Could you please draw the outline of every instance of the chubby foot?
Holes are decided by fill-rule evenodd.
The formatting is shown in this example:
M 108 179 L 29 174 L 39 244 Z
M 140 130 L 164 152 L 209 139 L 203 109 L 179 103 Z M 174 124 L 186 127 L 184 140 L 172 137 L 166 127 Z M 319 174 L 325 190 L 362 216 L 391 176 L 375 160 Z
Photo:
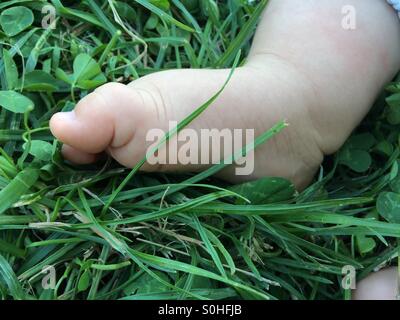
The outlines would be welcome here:
M 98 154 L 105 151 L 124 166 L 132 167 L 142 159 L 154 141 L 148 139 L 152 129 L 160 129 L 167 133 L 174 121 L 179 122 L 214 95 L 223 85 L 229 74 L 230 70 L 174 70 L 154 74 L 125 85 L 117 83 L 109 83 L 99 88 L 81 100 L 72 112 L 55 114 L 50 123 L 53 134 L 65 144 L 63 150 L 64 156 L 69 160 L 76 163 L 89 163 L 95 160 Z M 237 69 L 227 87 L 216 101 L 203 113 L 188 126 L 201 138 L 201 129 L 211 129 L 210 133 L 234 136 L 233 130 L 254 130 L 254 135 L 258 136 L 281 120 L 286 120 L 290 125 L 269 142 L 258 148 L 255 154 L 254 169 L 245 175 L 239 176 L 234 173 L 234 165 L 221 173 L 223 178 L 233 181 L 249 180 L 268 175 L 283 176 L 293 180 L 299 188 L 304 186 L 311 180 L 323 157 L 322 153 L 316 143 L 316 133 L 306 107 L 314 102 L 311 90 L 306 84 L 298 85 L 303 81 L 297 72 L 279 60 L 272 58 L 262 59 L 262 65 L 245 66 Z M 204 140 L 199 139 L 188 141 L 183 132 L 177 136 L 179 143 L 176 147 L 171 143 L 167 144 L 168 154 L 172 150 L 176 155 L 183 144 L 195 144 L 189 148 L 200 156 L 209 151 L 206 162 L 181 163 L 179 158 L 177 162 L 170 161 L 165 164 L 146 164 L 143 169 L 149 171 L 199 171 L 208 166 L 213 160 L 222 160 L 228 147 L 228 141 L 221 139 L 222 144 L 217 148 L 210 142 L 210 150 L 205 150 Z M 244 136 L 240 135 L 241 145 L 249 143 Z
M 245 65 L 237 69 L 229 84 L 217 100 L 189 126 L 200 136 L 201 129 L 239 130 L 253 129 L 256 137 L 284 119 L 290 126 L 255 151 L 254 169 L 246 176 L 235 175 L 234 166 L 230 166 L 221 174 L 223 178 L 233 181 L 249 180 L 264 176 L 281 176 L 292 180 L 298 188 L 303 188 L 311 181 L 325 154 L 331 154 L 338 149 L 365 115 L 383 86 L 392 78 L 400 67 L 400 24 L 394 10 L 383 1 L 369 0 L 270 0 L 256 35 L 251 53 Z M 89 163 L 95 160 L 99 153 L 106 151 L 124 166 L 132 167 L 145 155 L 153 141 L 146 141 L 150 129 L 160 129 L 167 132 L 171 121 L 179 122 L 210 98 L 220 89 L 228 76 L 230 70 L 172 70 L 146 76 L 128 85 L 113 83 L 102 86 L 80 101 L 73 112 L 55 114 L 50 123 L 53 134 L 64 143 L 64 155 L 68 160 L 78 163 Z M 201 171 L 208 165 L 174 163 L 160 165 L 145 164 L 143 170 L 172 171 Z M 356 29 L 346 29 L 343 25 L 343 7 L 351 5 L 358 12 Z M 200 154 L 208 149 L 212 158 L 221 151 L 219 147 L 202 145 L 203 141 L 188 149 Z M 179 148 L 170 144 L 166 148 Z

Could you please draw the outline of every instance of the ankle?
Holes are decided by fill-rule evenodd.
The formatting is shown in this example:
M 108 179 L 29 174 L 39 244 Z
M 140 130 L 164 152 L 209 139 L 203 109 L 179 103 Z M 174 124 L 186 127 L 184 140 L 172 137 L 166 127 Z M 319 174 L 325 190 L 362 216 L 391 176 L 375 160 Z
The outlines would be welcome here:
M 276 82 L 280 83 L 280 90 L 279 94 L 293 96 L 294 105 L 281 105 L 282 102 L 286 102 L 291 100 L 284 99 L 277 101 L 276 108 L 283 108 L 283 114 L 289 125 L 302 132 L 307 132 L 307 144 L 314 146 L 318 149 L 318 153 L 325 154 L 325 144 L 323 132 L 319 123 L 318 114 L 314 111 L 320 109 L 327 110 L 328 101 L 323 97 L 325 96 L 316 85 L 314 79 L 289 59 L 283 56 L 273 53 L 263 53 L 253 55 L 250 60 L 246 63 L 245 67 L 250 68 L 257 74 L 257 79 L 265 79 L 267 74 L 272 75 Z M 267 77 L 271 82 L 271 76 Z M 306 131 L 304 126 L 307 126 Z

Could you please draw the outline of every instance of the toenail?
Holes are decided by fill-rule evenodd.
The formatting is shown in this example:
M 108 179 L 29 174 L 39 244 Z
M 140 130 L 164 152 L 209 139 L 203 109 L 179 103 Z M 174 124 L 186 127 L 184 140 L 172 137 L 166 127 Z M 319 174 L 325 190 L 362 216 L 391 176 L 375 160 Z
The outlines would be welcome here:
M 76 120 L 76 114 L 74 110 L 67 112 L 61 112 L 58 114 L 60 118 L 61 117 L 64 120 L 68 120 L 73 121 L 71 120 Z

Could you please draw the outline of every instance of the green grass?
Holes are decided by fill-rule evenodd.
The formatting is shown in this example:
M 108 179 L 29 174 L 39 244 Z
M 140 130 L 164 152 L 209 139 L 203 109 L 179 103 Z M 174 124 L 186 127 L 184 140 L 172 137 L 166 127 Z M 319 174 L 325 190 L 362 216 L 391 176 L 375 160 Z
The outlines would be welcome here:
M 360 279 L 379 267 L 397 263 L 400 232 L 400 177 L 399 166 L 400 82 L 394 81 L 382 95 L 369 115 L 340 152 L 326 160 L 314 184 L 299 194 L 289 182 L 279 178 L 266 178 L 234 187 L 211 176 L 224 166 L 218 165 L 198 175 L 144 174 L 138 172 L 141 162 L 132 170 L 126 169 L 109 160 L 92 166 L 74 167 L 63 162 L 59 153 L 60 145 L 49 133 L 48 120 L 56 111 L 71 110 L 79 99 L 106 81 L 128 82 L 150 73 L 165 69 L 194 67 L 215 68 L 232 67 L 244 60 L 260 14 L 266 2 L 196 0 L 82 1 L 4 1 L 0 4 L 0 299 L 337 299 L 349 299 L 349 292 L 341 287 L 343 266 L 354 266 Z M 41 7 L 49 2 L 57 8 L 56 30 L 41 29 Z M 56 267 L 55 289 L 43 289 L 42 280 L 47 275 L 46 266 Z M 280 122 L 256 141 L 261 143 L 284 128 Z M 211 103 L 205 103 L 176 129 L 188 123 Z

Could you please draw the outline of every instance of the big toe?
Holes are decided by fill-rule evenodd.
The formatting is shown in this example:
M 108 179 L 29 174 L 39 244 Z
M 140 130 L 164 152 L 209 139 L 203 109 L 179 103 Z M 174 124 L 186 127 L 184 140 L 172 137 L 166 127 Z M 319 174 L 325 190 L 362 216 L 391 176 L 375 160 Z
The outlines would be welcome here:
M 93 92 L 81 100 L 73 111 L 56 113 L 50 120 L 50 128 L 54 136 L 64 143 L 69 145 L 79 150 L 90 153 L 98 153 L 106 149 L 113 136 L 113 128 L 114 122 L 110 106 L 108 106 L 102 95 L 97 92 Z
M 96 154 L 106 151 L 112 155 L 117 161 L 126 166 L 132 166 L 144 156 L 143 130 L 156 120 L 154 113 L 154 102 L 150 99 L 146 99 L 139 91 L 125 85 L 117 83 L 109 83 L 98 88 L 92 93 L 81 99 L 72 112 L 61 112 L 54 114 L 50 121 L 50 128 L 54 136 L 64 143 L 63 154 L 69 160 L 76 163 L 89 163 L 97 159 Z

